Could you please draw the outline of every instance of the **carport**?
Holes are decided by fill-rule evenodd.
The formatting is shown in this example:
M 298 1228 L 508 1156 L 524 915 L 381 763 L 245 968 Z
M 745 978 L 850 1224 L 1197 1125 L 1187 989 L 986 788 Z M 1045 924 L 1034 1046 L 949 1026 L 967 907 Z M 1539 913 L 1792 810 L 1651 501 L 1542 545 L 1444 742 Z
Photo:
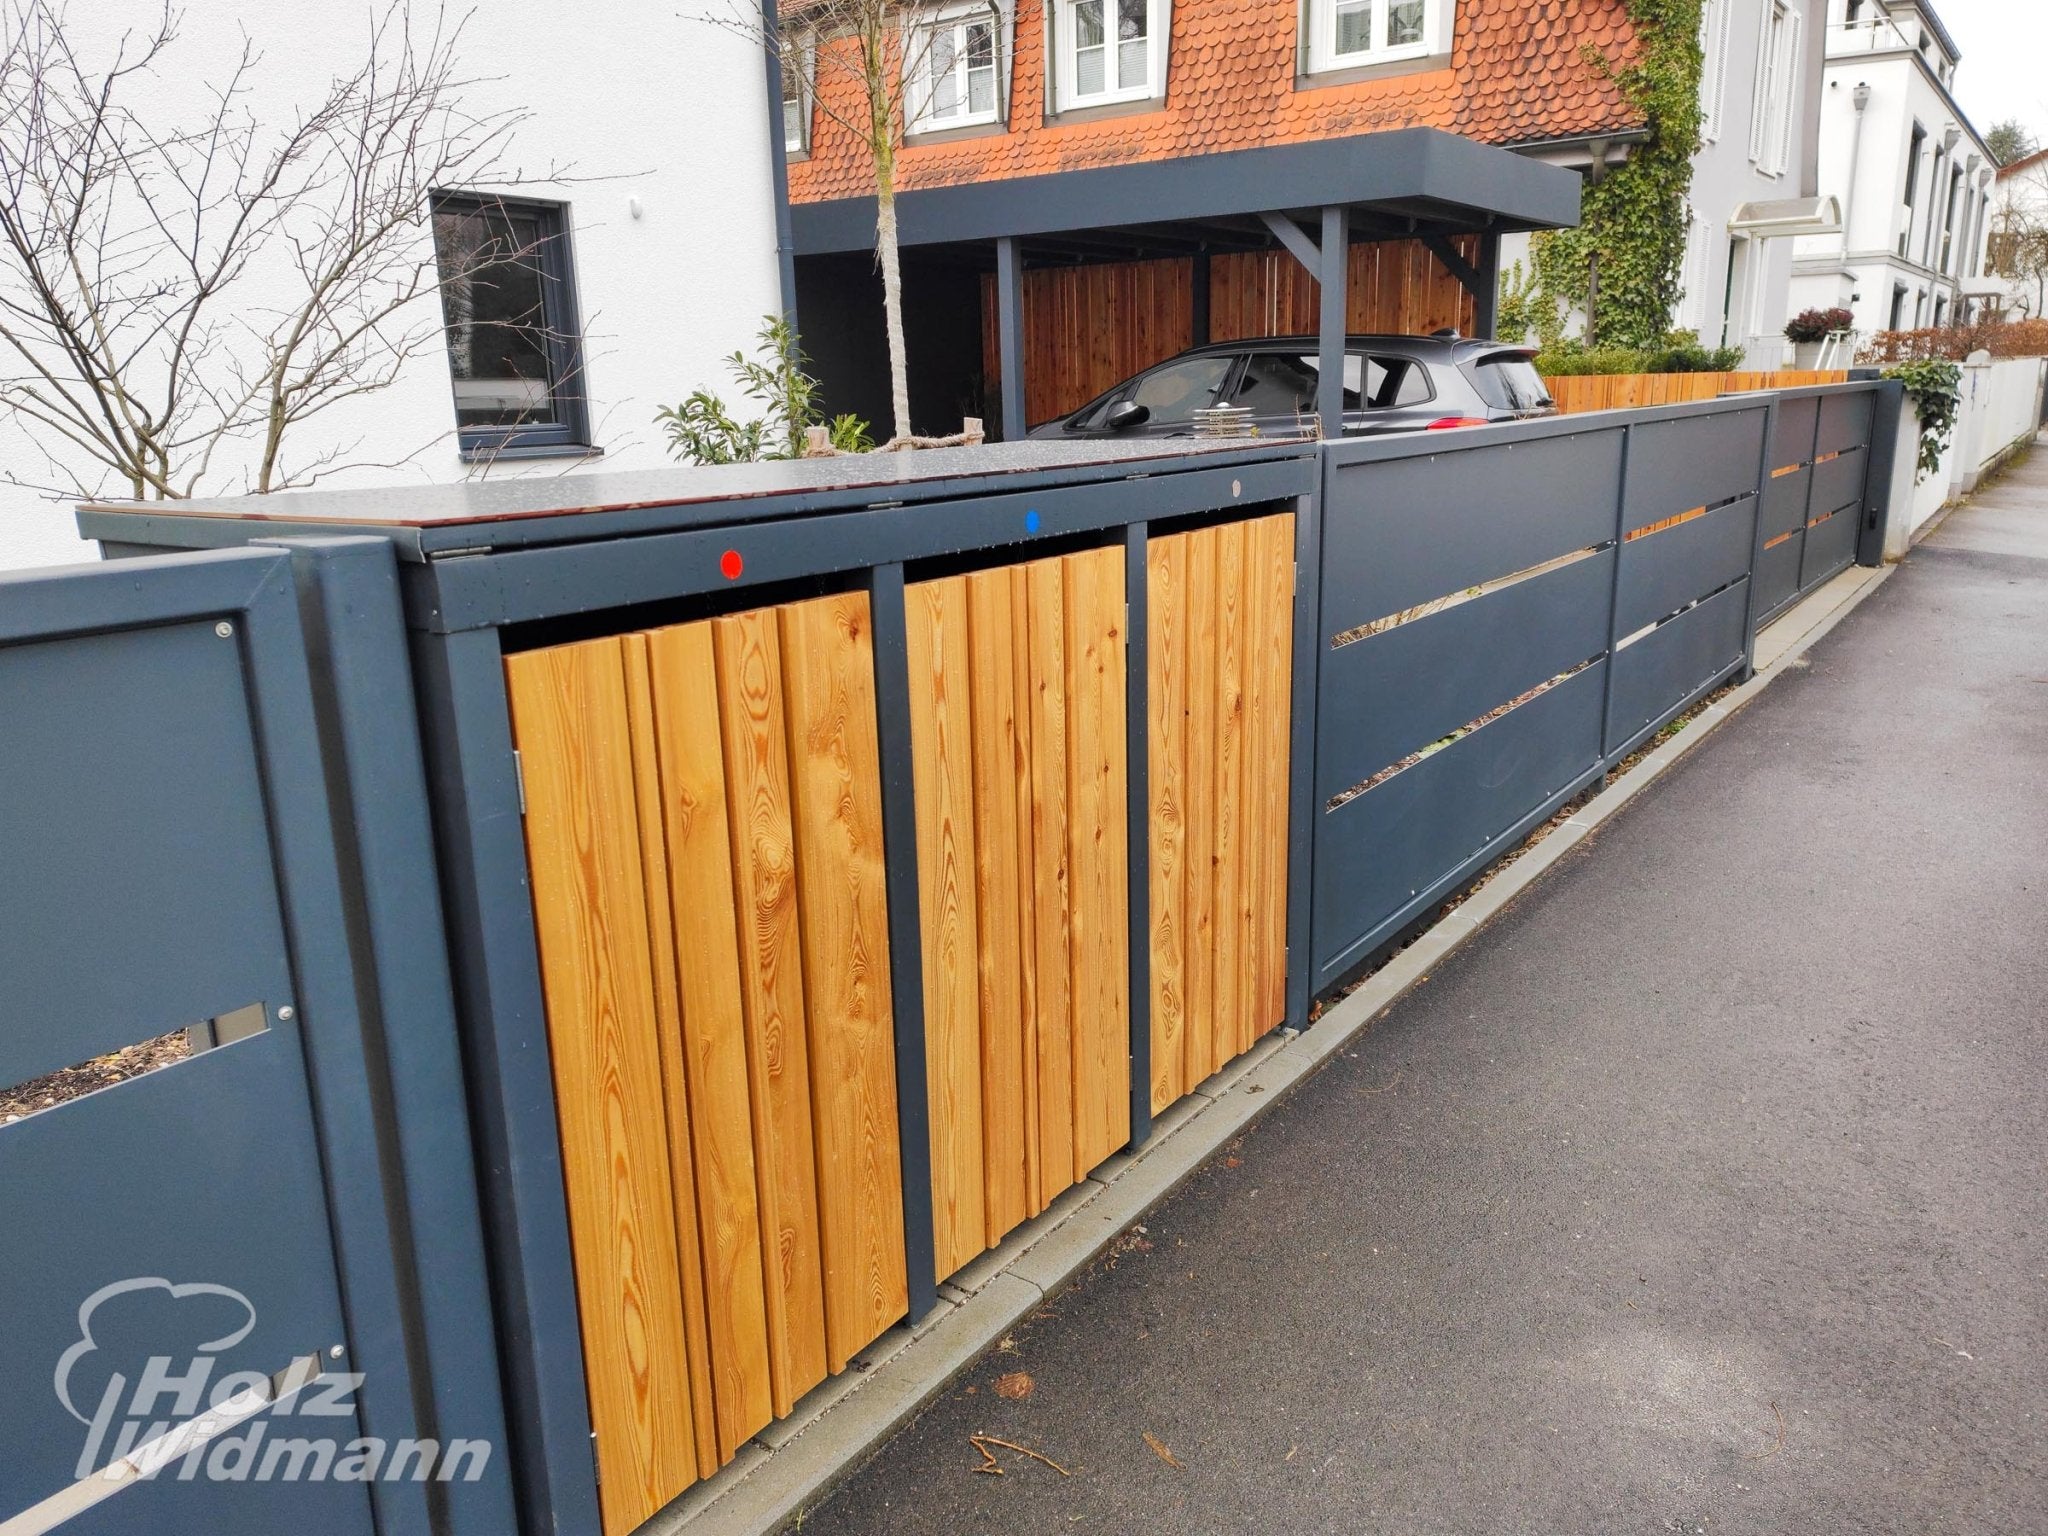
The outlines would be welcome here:
M 1023 281 L 1027 267 L 1196 255 L 1190 302 L 1197 339 L 1207 333 L 1207 253 L 1285 248 L 1318 283 L 1319 414 L 1329 435 L 1341 420 L 1348 252 L 1354 240 L 1419 239 L 1473 297 L 1481 333 L 1493 329 L 1500 235 L 1575 225 L 1579 219 L 1579 174 L 1432 128 L 1406 128 L 1339 138 L 908 191 L 896 198 L 902 249 L 995 270 L 1004 437 L 1025 433 Z M 875 200 L 864 196 L 794 206 L 792 232 L 796 257 L 843 256 L 873 248 Z M 1472 263 L 1451 245 L 1452 236 L 1478 235 L 1479 260 Z

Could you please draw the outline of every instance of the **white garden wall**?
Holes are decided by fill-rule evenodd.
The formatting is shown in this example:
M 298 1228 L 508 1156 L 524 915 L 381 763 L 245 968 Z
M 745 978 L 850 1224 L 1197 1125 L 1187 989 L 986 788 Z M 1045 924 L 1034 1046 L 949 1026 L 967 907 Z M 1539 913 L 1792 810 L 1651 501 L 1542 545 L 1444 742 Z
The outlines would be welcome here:
M 1897 560 L 1910 546 L 1913 536 L 1954 500 L 1970 491 L 2005 458 L 2034 439 L 2041 421 L 2044 381 L 2048 381 L 2048 359 L 1977 360 L 1963 364 L 1957 422 L 1937 468 L 1923 479 L 1914 475 L 1921 426 L 1912 406 L 1902 413 L 1892 503 L 1887 526 L 1886 557 Z

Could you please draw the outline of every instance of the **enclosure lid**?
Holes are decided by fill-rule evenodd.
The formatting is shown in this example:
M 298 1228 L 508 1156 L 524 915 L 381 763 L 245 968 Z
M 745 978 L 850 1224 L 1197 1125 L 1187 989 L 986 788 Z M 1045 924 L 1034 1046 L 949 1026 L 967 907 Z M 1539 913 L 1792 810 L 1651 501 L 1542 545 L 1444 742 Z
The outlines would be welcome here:
M 158 548 L 220 547 L 266 537 L 372 533 L 392 538 L 402 558 L 420 559 L 456 551 L 526 547 L 698 527 L 757 523 L 828 510 L 945 500 L 1170 472 L 1175 469 L 1308 456 L 1314 449 L 1303 439 L 1037 441 L 720 466 L 474 480 L 444 484 L 293 492 L 172 502 L 96 501 L 81 505 L 77 518 L 83 537 Z

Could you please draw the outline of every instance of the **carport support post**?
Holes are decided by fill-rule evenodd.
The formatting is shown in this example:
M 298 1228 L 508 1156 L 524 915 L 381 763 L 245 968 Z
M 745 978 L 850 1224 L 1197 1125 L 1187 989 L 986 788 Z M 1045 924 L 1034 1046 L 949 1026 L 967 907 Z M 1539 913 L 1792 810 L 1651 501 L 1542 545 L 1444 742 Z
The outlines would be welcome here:
M 1341 439 L 1344 427 L 1344 366 L 1347 335 L 1348 211 L 1344 206 L 1325 206 L 1322 215 L 1317 407 L 1324 440 Z
M 1023 289 L 1021 256 L 1016 238 L 1007 236 L 997 238 L 997 290 L 999 358 L 1003 441 L 1020 441 L 1027 433 L 1022 325 Z
M 1478 270 L 1479 280 L 1475 295 L 1474 335 L 1493 340 L 1498 322 L 1499 260 L 1500 237 L 1497 232 L 1487 231 L 1479 235 Z

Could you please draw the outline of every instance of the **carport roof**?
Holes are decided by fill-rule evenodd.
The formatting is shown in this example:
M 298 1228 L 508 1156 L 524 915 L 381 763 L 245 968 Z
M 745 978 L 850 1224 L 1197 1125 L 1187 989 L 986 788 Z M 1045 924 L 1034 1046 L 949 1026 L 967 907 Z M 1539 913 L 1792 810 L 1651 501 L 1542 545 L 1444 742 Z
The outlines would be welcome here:
M 1356 236 L 1522 231 L 1575 225 L 1579 218 L 1579 174 L 1435 129 L 1407 128 L 1347 137 L 927 188 L 897 194 L 900 245 L 906 248 L 977 244 L 1008 237 L 1056 245 L 1069 236 L 1097 235 L 1093 248 L 1110 259 L 1123 239 L 1135 249 L 1178 237 L 1199 243 L 1271 243 L 1258 218 L 1264 213 L 1308 214 L 1329 206 L 1347 207 Z M 862 197 L 796 205 L 791 209 L 795 251 L 800 256 L 872 250 L 875 239 L 874 198 Z

